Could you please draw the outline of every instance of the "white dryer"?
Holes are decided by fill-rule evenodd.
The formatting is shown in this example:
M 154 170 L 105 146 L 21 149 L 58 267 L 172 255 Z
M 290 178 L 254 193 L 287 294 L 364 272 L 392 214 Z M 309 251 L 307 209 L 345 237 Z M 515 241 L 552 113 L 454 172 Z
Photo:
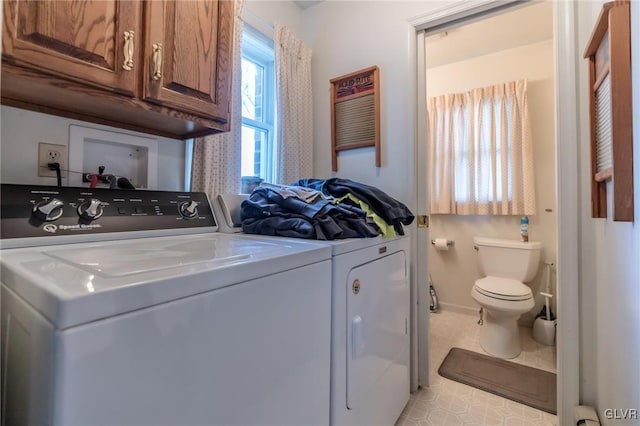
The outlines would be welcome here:
M 154 191 L 118 191 L 2 185 L 2 249 L 1 253 L 2 344 L 2 425 L 203 425 L 328 424 L 330 419 L 330 249 L 303 241 L 217 233 L 206 195 L 195 193 L 165 193 Z
M 331 415 L 331 425 L 394 425 L 409 399 L 410 387 L 410 296 L 409 273 L 410 249 L 409 238 L 405 236 L 392 239 L 374 238 L 331 242 L 332 250 Z
M 349 425 L 394 425 L 410 398 L 410 241 L 408 236 L 394 238 L 364 238 L 314 242 L 319 245 L 330 247 L 332 255 L 331 354 L 331 424 L 336 426 Z M 216 215 L 224 225 L 224 230 L 228 232 L 240 232 L 239 213 L 241 202 L 248 197 L 219 195 L 213 204 Z

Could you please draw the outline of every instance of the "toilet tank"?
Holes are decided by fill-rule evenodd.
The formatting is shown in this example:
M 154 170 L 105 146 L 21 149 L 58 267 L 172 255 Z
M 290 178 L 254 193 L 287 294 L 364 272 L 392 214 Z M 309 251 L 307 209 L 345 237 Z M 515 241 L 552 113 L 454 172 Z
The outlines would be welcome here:
M 474 239 L 474 247 L 477 253 L 478 263 L 481 273 L 485 276 L 494 276 L 515 279 L 524 282 L 530 282 L 535 276 L 539 266 L 542 243 L 538 242 L 523 242 L 516 240 L 476 237 Z

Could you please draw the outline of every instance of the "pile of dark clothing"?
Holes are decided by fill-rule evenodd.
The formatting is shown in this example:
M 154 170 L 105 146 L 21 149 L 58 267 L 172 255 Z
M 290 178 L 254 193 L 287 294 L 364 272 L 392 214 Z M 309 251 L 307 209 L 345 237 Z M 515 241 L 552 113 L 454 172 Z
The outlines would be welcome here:
M 263 183 L 252 192 L 248 200 L 243 201 L 241 208 L 242 225 L 244 233 L 324 240 L 371 237 L 381 234 L 385 236 L 405 235 L 402 225 L 409 225 L 415 217 L 406 206 L 377 188 L 345 179 L 334 178 L 325 180 L 317 179 L 303 179 L 289 186 L 276 185 Z

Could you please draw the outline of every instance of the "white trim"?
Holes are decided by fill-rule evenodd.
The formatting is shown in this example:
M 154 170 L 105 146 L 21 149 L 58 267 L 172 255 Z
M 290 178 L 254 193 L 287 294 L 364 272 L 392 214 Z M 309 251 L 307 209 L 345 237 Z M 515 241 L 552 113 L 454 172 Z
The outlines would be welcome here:
M 419 349 L 421 344 L 428 344 L 420 341 L 420 332 L 419 320 L 421 307 L 417 268 L 417 241 L 421 234 L 414 221 L 411 225 L 410 230 L 411 239 L 410 280 L 411 304 L 410 309 L 411 327 L 410 350 L 410 391 L 414 392 L 423 384 L 428 385 L 428 377 L 423 381 L 418 372 L 426 362 L 428 371 L 428 350 L 426 351 L 427 357 L 419 358 L 421 353 Z M 409 175 L 413 182 L 417 182 L 417 164 L 415 160 L 415 149 L 417 142 L 418 111 L 415 104 L 416 99 L 409 96 L 410 100 L 409 111 L 414 112 L 410 115 L 408 126 L 410 137 L 414 138 L 413 150 L 409 148 L 407 162 L 410 169 Z M 417 68 L 416 55 L 408 55 L 408 71 L 409 75 L 413 74 L 415 78 L 410 78 L 408 82 L 408 94 L 416 93 L 417 87 L 417 79 L 415 75 Z M 416 39 L 414 26 L 407 25 L 407 33 L 409 45 L 409 52 L 416 52 Z M 416 207 L 415 191 L 414 191 L 412 203 Z M 428 338 L 428 332 L 424 337 Z
M 577 93 L 576 87 L 577 77 L 575 60 L 579 53 L 576 43 L 576 22 L 574 1 L 559 1 L 554 3 L 554 30 L 556 77 L 556 137 L 558 220 L 558 308 L 559 312 L 557 353 L 558 375 L 558 424 L 574 424 L 573 410 L 579 401 L 579 297 L 578 289 L 579 278 L 578 245 L 579 228 L 578 195 L 578 152 Z M 472 15 L 475 11 L 485 13 L 493 9 L 503 7 L 511 1 L 462 1 L 412 19 L 409 22 L 415 32 L 431 27 L 445 25 Z M 418 77 L 417 65 L 411 72 L 411 81 L 415 81 Z M 413 158 L 413 166 L 418 169 L 418 155 Z M 417 203 L 417 192 L 421 185 L 415 185 L 414 199 Z M 415 139 L 414 153 L 417 153 L 418 134 Z M 413 107 L 417 113 L 417 103 Z M 558 95 L 562 87 L 562 96 Z
M 274 34 L 274 25 L 262 18 L 257 14 L 249 9 L 246 4 L 243 10 L 242 16 L 240 17 L 241 21 L 249 25 L 267 37 L 273 40 Z
M 184 185 L 184 192 L 191 192 L 191 182 L 193 159 L 194 143 L 194 139 L 185 139 L 185 162 Z
M 250 127 L 262 131 L 267 135 L 260 149 L 260 178 L 267 182 L 275 182 L 278 166 L 275 162 L 275 125 L 276 121 L 275 64 L 275 57 L 273 41 L 245 23 L 243 28 L 242 49 L 242 58 L 254 63 L 263 68 L 262 107 L 263 116 L 261 122 L 242 116 L 242 126 Z
M 428 32 L 445 27 L 453 26 L 460 21 L 464 20 L 465 24 L 471 22 L 479 17 L 483 17 L 487 14 L 491 14 L 508 7 L 510 8 L 515 7 L 514 3 L 524 4 L 531 0 L 459 0 L 458 2 L 441 7 L 429 12 L 410 19 L 409 23 L 414 27 L 416 31 L 424 31 Z
M 570 424 L 574 423 L 573 408 L 579 404 L 579 362 L 580 358 L 579 335 L 579 242 L 579 172 L 578 167 L 579 149 L 578 145 L 577 90 L 576 85 L 578 81 L 576 58 L 581 57 L 576 42 L 576 9 L 573 1 L 556 1 L 554 5 L 554 29 L 556 76 L 556 156 L 558 223 L 558 243 L 557 282 L 558 300 L 557 353 L 558 375 L 557 383 L 558 405 L 558 424 Z
M 420 31 L 417 36 L 415 69 L 417 74 L 415 91 L 416 95 L 416 113 L 417 117 L 415 155 L 413 161 L 415 165 L 416 210 L 421 214 L 429 215 L 427 199 L 426 168 L 418 166 L 420 160 L 427 161 L 427 147 L 425 143 L 420 143 L 426 140 L 427 128 L 425 119 L 427 115 L 426 108 L 427 97 L 426 88 L 425 31 Z M 415 272 L 417 283 L 417 306 L 418 310 L 417 325 L 418 330 L 429 330 L 430 318 L 430 312 L 428 304 L 430 297 L 427 278 L 428 274 L 428 249 L 430 240 L 428 228 L 418 228 L 416 242 L 413 248 L 416 258 L 422 260 L 416 263 Z M 428 386 L 430 382 L 429 377 L 430 354 L 428 350 L 430 341 L 429 333 L 423 333 L 422 338 L 418 337 L 417 354 L 422 354 L 417 366 L 418 383 L 422 386 Z

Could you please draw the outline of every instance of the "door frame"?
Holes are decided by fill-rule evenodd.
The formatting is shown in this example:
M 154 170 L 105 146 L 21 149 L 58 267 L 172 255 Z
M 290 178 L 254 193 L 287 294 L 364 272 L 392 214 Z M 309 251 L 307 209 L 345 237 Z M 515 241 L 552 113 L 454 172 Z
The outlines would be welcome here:
M 579 343 L 579 273 L 578 246 L 579 234 L 579 195 L 578 104 L 577 91 L 578 73 L 576 60 L 578 56 L 576 6 L 571 0 L 553 3 L 554 16 L 553 20 L 554 40 L 555 89 L 556 185 L 558 216 L 557 245 L 557 293 L 558 312 L 557 339 L 557 374 L 558 418 L 559 424 L 574 424 L 573 410 L 579 403 L 579 368 L 580 350 Z M 459 1 L 409 20 L 410 48 L 415 54 L 415 59 L 411 61 L 413 77 L 410 81 L 416 97 L 412 99 L 416 132 L 413 163 L 415 183 L 425 169 L 419 165 L 420 153 L 424 151 L 419 142 L 426 138 L 426 125 L 422 124 L 426 102 L 424 56 L 418 49 L 424 49 L 424 41 L 420 39 L 422 30 L 433 30 L 453 24 L 458 21 L 476 19 L 525 2 L 514 0 L 490 0 L 483 2 Z M 428 384 L 428 352 L 425 356 L 420 349 L 428 347 L 428 333 L 417 332 L 417 364 L 413 376 L 418 384 Z M 414 276 L 418 292 L 419 300 L 428 300 L 428 295 L 425 291 L 427 277 L 416 266 Z M 416 183 L 413 198 L 419 212 L 426 211 L 426 198 L 420 185 Z M 417 259 L 426 257 L 426 241 L 413 242 L 414 257 L 413 264 L 418 265 Z M 418 309 L 417 327 L 419 332 L 428 326 L 428 309 Z M 414 235 L 422 235 L 418 231 Z

